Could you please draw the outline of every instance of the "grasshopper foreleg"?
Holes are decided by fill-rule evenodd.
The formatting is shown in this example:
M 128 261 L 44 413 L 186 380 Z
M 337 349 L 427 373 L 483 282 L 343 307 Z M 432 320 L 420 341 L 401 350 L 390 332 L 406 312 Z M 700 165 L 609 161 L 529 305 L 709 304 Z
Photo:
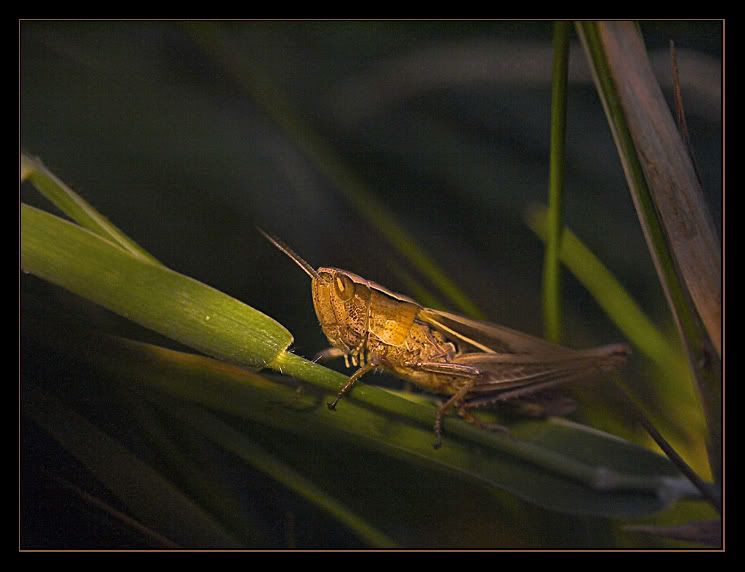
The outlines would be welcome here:
M 336 406 L 340 399 L 346 395 L 357 381 L 364 375 L 370 371 L 376 368 L 378 364 L 374 362 L 369 362 L 364 366 L 357 370 L 347 381 L 342 387 L 334 400 L 327 403 L 329 410 L 335 410 Z

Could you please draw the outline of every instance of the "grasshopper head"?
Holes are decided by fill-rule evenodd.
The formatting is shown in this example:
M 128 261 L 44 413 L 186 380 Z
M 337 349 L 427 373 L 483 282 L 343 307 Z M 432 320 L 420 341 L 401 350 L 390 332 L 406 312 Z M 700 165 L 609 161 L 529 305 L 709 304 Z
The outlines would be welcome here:
M 357 287 L 356 281 L 362 279 L 346 271 L 334 268 L 320 268 L 316 270 L 288 246 L 278 239 L 259 229 L 267 239 L 296 263 L 311 279 L 312 297 L 315 311 L 323 331 L 332 345 L 348 352 L 359 345 L 362 338 L 367 312 L 366 304 L 369 299 L 369 289 L 365 298 L 364 289 Z
M 318 268 L 318 279 L 312 280 L 312 293 L 314 308 L 323 331 L 332 345 L 347 352 L 359 346 L 363 339 L 366 327 L 369 296 L 369 289 L 363 287 L 354 280 L 353 275 L 345 271 L 334 268 Z

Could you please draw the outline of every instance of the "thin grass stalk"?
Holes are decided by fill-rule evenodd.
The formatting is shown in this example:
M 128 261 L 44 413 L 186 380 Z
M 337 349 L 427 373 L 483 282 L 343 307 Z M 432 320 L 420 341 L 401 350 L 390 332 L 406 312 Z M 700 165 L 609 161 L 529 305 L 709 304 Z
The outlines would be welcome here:
M 721 497 L 697 474 L 654 425 L 644 411 L 644 407 L 633 397 L 623 384 L 617 381 L 616 386 L 640 423 L 655 442 L 665 454 L 688 479 L 721 515 L 722 511 Z
M 111 241 L 133 256 L 158 265 L 159 261 L 109 221 L 92 206 L 63 182 L 42 163 L 40 159 L 32 157 L 24 153 L 21 157 L 21 179 L 30 181 L 39 192 L 70 218 L 83 227 Z
M 554 36 L 553 47 L 554 51 L 553 68 L 550 143 L 549 190 L 549 209 L 543 273 L 543 294 L 544 332 L 547 339 L 557 343 L 561 343 L 561 267 L 559 258 L 560 246 L 563 224 L 563 197 L 566 127 L 567 84 L 569 53 L 569 34 L 570 28 L 568 22 L 555 22 L 554 27 Z

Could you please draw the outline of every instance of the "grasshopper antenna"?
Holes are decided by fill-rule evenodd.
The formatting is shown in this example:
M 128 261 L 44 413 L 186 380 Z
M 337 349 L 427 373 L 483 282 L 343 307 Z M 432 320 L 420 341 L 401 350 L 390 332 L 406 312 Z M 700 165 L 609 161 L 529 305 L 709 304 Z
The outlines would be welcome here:
M 264 236 L 268 240 L 277 248 L 290 258 L 307 274 L 314 280 L 320 278 L 318 272 L 307 262 L 292 250 L 292 249 L 279 239 L 268 233 L 261 228 L 257 227 L 257 228 Z

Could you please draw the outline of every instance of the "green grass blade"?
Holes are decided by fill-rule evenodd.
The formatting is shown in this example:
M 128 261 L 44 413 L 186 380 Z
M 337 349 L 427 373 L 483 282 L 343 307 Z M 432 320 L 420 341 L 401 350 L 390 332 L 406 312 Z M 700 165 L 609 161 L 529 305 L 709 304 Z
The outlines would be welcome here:
M 30 206 L 22 204 L 21 229 L 21 263 L 23 270 L 67 289 L 131 320 L 207 354 L 228 361 L 250 367 L 264 367 L 271 362 L 292 343 L 292 335 L 276 321 L 231 297 L 190 278 L 159 265 L 154 265 L 126 252 L 114 244 L 87 230 Z
M 121 231 L 103 216 L 86 201 L 46 168 L 39 159 L 21 154 L 21 179 L 30 181 L 39 191 L 44 196 L 69 217 L 83 227 L 113 242 L 135 257 L 154 263 L 159 263 L 155 258 Z
M 207 437 L 259 470 L 310 501 L 329 514 L 351 530 L 363 541 L 372 547 L 391 548 L 398 546 L 393 540 L 378 530 L 307 478 L 266 450 L 251 441 L 248 437 L 234 429 L 211 414 L 198 407 L 181 405 L 171 412 L 197 426 L 203 431 Z
M 84 418 L 68 408 L 56 398 L 42 390 L 34 387 L 25 387 L 24 412 L 59 442 L 128 507 L 134 517 L 148 527 L 163 534 L 183 546 L 209 548 L 236 548 L 241 546 L 241 542 L 225 529 L 169 481 Z
M 259 103 L 330 181 L 334 182 L 334 188 L 357 210 L 359 214 L 370 222 L 392 246 L 398 250 L 414 267 L 426 277 L 460 310 L 474 317 L 483 318 L 483 314 L 454 281 L 449 278 L 390 211 L 377 199 L 375 195 L 353 170 L 343 161 L 330 145 L 319 136 L 310 125 L 300 117 L 269 79 L 247 61 L 237 59 L 236 52 L 225 37 L 220 37 L 218 29 L 211 24 L 201 23 L 190 25 L 189 29 L 197 43 L 221 65 L 245 91 Z
M 695 171 L 650 66 L 639 30 L 632 22 L 591 22 L 587 21 L 577 25 L 613 135 L 648 246 L 688 355 L 688 360 L 695 377 L 705 412 L 709 436 L 708 449 L 712 472 L 721 478 L 722 422 L 721 338 L 721 275 L 720 252 Z
M 513 435 L 509 437 L 495 435 L 467 426 L 485 440 L 449 438 L 440 450 L 433 450 L 431 426 L 433 408 L 422 407 L 428 414 L 426 427 L 404 422 L 376 407 L 363 406 L 352 399 L 341 403 L 335 412 L 327 411 L 325 400 L 309 391 L 299 395 L 293 388 L 263 376 L 203 357 L 138 343 L 106 339 L 90 340 L 95 352 L 84 352 L 83 359 L 92 360 L 101 371 L 148 390 L 156 390 L 218 412 L 294 434 L 301 440 L 343 441 L 415 464 L 425 473 L 435 468 L 456 474 L 481 487 L 504 489 L 541 506 L 568 513 L 613 516 L 641 515 L 656 511 L 680 496 L 696 493 L 664 457 L 605 434 L 562 420 L 551 422 L 524 421 L 512 426 Z M 586 483 L 579 480 L 580 474 L 568 475 L 565 467 L 585 471 Z M 417 406 L 395 397 L 404 408 Z M 501 441 L 501 450 L 489 438 Z M 456 423 L 448 431 L 456 435 Z M 54 340 L 61 346 L 69 341 Z M 481 451 L 474 455 L 476 445 Z
M 215 477 L 214 467 L 206 466 L 202 457 L 194 454 L 194 443 L 201 435 L 201 428 L 188 421 L 174 430 L 172 411 L 178 404 L 170 403 L 154 403 L 143 396 L 141 392 L 131 391 L 132 385 L 111 384 L 112 409 L 124 413 L 124 420 L 119 423 L 131 429 L 127 433 L 117 435 L 125 448 L 132 435 L 135 441 L 144 440 L 155 453 L 162 474 L 166 475 L 188 493 L 189 497 L 237 537 L 245 540 L 244 546 L 256 547 L 267 546 L 268 539 L 260 519 L 246 510 L 236 510 L 242 501 L 242 497 Z M 66 352 L 69 357 L 75 352 Z M 86 408 L 85 413 L 93 412 Z
M 547 471 L 590 487 L 603 487 L 608 486 L 613 489 L 623 489 L 627 487 L 640 490 L 656 490 L 660 483 L 643 478 L 639 480 L 632 476 L 614 475 L 606 482 L 603 477 L 606 467 L 598 471 L 598 467 L 589 459 L 578 461 L 547 447 L 545 438 L 534 443 L 495 433 L 481 430 L 459 419 L 452 418 L 446 421 L 450 438 L 479 444 L 500 453 L 534 465 Z M 408 400 L 401 399 L 393 394 L 365 384 L 356 387 L 350 398 L 372 405 L 390 414 L 402 416 L 417 421 L 425 427 L 431 427 L 433 419 L 433 408 Z M 338 382 L 329 383 L 328 370 L 293 354 L 284 353 L 278 361 L 282 372 L 313 384 L 335 393 L 347 377 L 338 375 Z
M 569 53 L 569 22 L 555 22 L 554 27 L 554 46 L 550 146 L 551 150 L 549 172 L 549 204 L 548 227 L 545 244 L 546 248 L 544 260 L 543 281 L 544 332 L 547 339 L 556 343 L 561 342 L 561 269 L 559 257 L 562 229 L 564 166 L 566 127 L 567 84 Z
M 637 26 L 629 22 L 584 22 L 582 26 L 596 80 L 627 174 L 633 172 L 631 190 L 641 222 L 648 233 L 648 241 L 655 240 L 649 249 L 661 262 L 661 278 L 670 283 L 669 271 L 674 270 L 680 285 L 670 284 L 674 312 L 692 312 L 700 320 L 717 353 L 721 356 L 721 246 L 690 154 L 652 69 L 641 34 Z M 685 313 L 680 316 L 685 335 L 695 333 Z M 659 250 L 675 262 L 672 270 Z M 676 289 L 681 289 L 689 298 L 679 299 Z M 684 302 L 693 307 L 689 309 L 677 307 Z M 643 177 L 635 175 L 638 169 Z

